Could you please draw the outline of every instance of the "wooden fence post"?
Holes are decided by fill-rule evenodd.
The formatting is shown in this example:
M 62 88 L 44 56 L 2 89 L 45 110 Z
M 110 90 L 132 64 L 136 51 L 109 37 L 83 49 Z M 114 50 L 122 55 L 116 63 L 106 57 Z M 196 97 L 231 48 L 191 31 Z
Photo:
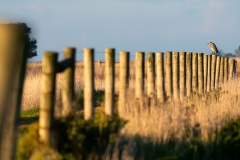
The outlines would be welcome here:
M 94 116 L 95 99 L 94 94 L 94 49 L 92 48 L 85 48 L 83 49 L 84 55 L 84 118 L 85 120 L 89 120 L 93 118 Z
M 204 65 L 203 64 L 204 72 L 204 93 L 208 92 L 207 91 L 207 86 L 208 78 L 207 80 L 208 76 L 208 55 L 204 55 L 204 63 L 203 61 Z
M 11 160 L 15 159 L 16 141 L 17 140 L 19 116 L 23 86 L 23 83 L 25 75 L 26 64 L 27 54 L 24 50 L 26 43 L 24 40 L 25 33 L 22 33 L 22 29 L 20 27 L 10 24 L 0 24 L 0 56 L 1 54 L 0 63 L 0 71 L 1 75 L 0 82 L 0 160 Z
M 147 54 L 147 66 L 148 64 L 147 68 L 148 66 L 147 71 L 147 80 L 148 94 L 149 98 L 153 98 L 155 94 L 155 53 L 149 52 Z
M 221 57 L 220 60 L 220 68 L 219 79 L 219 83 L 223 83 L 224 81 L 224 57 Z
M 234 63 L 234 74 L 233 72 L 234 76 L 233 74 L 234 77 L 237 76 L 237 60 L 235 60 Z
M 106 48 L 105 51 L 105 114 L 111 117 L 113 116 L 114 112 L 114 88 L 115 64 L 115 49 L 111 48 Z
M 57 68 L 57 63 L 58 54 L 55 52 L 45 52 L 43 56 L 42 67 L 42 83 L 41 90 L 40 105 L 39 126 L 39 137 L 42 142 L 47 144 L 51 144 L 52 146 L 52 129 L 54 121 L 54 115 L 55 95 L 56 78 Z
M 173 72 L 172 70 L 173 74 L 173 98 L 175 102 L 178 102 L 179 100 L 179 53 L 177 52 L 173 52 L 173 60 L 172 64 Z
M 228 73 L 229 58 L 225 57 L 224 58 L 224 82 L 225 84 L 228 80 L 228 75 L 229 71 Z
M 214 90 L 215 88 L 215 80 L 216 66 L 216 55 L 212 55 L 211 70 L 211 90 Z
M 62 103 L 63 105 L 62 110 L 62 114 L 65 118 L 67 116 L 72 112 L 73 108 L 73 104 L 75 100 L 74 84 L 74 80 L 75 64 L 75 55 L 76 49 L 74 48 L 65 47 L 64 50 L 64 57 L 66 61 L 67 59 L 71 60 L 71 65 L 67 68 L 64 70 L 63 75 L 63 81 L 62 98 Z
M 144 73 L 145 67 L 144 62 L 145 60 L 144 56 L 144 52 L 136 52 L 136 60 L 135 65 L 136 73 L 135 77 L 136 75 L 136 82 L 135 91 L 135 95 L 136 99 L 138 99 L 142 98 L 142 97 L 144 93 L 144 75 L 145 71 Z
M 234 59 L 230 59 L 230 62 L 229 66 L 230 64 L 229 68 L 230 66 L 229 71 L 229 79 L 232 80 L 234 71 L 234 64 L 235 60 Z
M 194 93 L 197 93 L 198 91 L 198 66 L 197 66 L 198 64 L 197 53 L 193 53 L 192 56 L 192 89 Z
M 186 86 L 185 88 L 186 84 L 186 52 L 180 52 L 179 66 L 180 66 L 179 72 L 180 74 L 179 73 L 180 77 L 179 75 L 180 82 L 179 86 L 180 90 L 180 101 L 183 101 L 184 98 L 186 93 Z
M 187 97 L 190 97 L 192 94 L 192 54 L 191 52 L 187 52 L 186 59 L 186 87 Z
M 220 63 L 221 57 L 219 56 L 217 56 L 216 67 L 216 71 L 215 84 L 215 88 L 217 88 L 219 84 L 219 79 L 220 75 L 219 77 L 220 73 Z
M 165 80 L 165 85 L 166 91 L 167 101 L 171 101 L 172 99 L 172 52 L 166 52 L 165 67 L 166 70 L 165 73 L 166 71 L 165 75 L 166 79 Z
M 207 82 L 207 92 L 210 92 L 211 90 L 211 69 L 212 55 L 208 55 L 208 69 Z
M 157 89 L 157 99 L 160 101 L 158 102 L 164 103 L 165 101 L 165 96 L 164 91 L 165 93 L 164 80 L 164 53 L 160 52 L 157 52 L 156 55 L 156 79 L 157 83 L 156 81 Z
M 198 92 L 199 94 L 203 94 L 204 92 L 204 77 L 203 62 L 203 53 L 198 53 Z
M 125 109 L 126 102 L 126 98 L 129 84 L 129 59 L 130 53 L 128 52 L 122 52 L 124 51 L 120 52 L 120 77 L 119 94 L 119 103 L 118 110 L 121 114 L 123 110 L 124 109 Z

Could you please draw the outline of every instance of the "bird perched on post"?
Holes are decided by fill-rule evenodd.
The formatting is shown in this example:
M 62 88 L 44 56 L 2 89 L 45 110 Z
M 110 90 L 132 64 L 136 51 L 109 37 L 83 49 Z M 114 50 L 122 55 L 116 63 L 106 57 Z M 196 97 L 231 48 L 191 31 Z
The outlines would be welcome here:
M 218 50 L 216 46 L 213 42 L 210 42 L 208 43 L 210 48 L 211 49 L 213 54 L 217 54 L 218 52 Z

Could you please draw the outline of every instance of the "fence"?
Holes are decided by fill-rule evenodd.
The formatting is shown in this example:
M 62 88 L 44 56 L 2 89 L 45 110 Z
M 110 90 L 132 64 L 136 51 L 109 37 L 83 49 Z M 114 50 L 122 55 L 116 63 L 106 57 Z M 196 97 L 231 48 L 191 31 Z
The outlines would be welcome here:
M 166 52 L 166 58 L 164 61 L 164 52 L 157 52 L 155 61 L 155 53 L 151 52 L 147 53 L 147 59 L 145 60 L 145 52 L 137 52 L 135 62 L 136 78 L 135 95 L 136 99 L 142 98 L 146 93 L 149 98 L 157 98 L 160 103 L 163 103 L 167 101 L 172 101 L 176 102 L 184 100 L 185 97 L 190 97 L 194 94 L 204 94 L 216 89 L 220 84 L 225 82 L 234 77 L 236 73 L 236 60 L 214 55 L 205 55 L 202 53 L 180 52 Z M 63 81 L 64 86 L 62 91 L 63 103 L 63 116 L 67 116 L 72 111 L 72 103 L 74 100 L 73 88 L 74 84 L 74 74 L 75 48 L 64 48 L 65 61 L 61 62 L 57 62 L 57 53 L 51 52 L 44 53 L 42 71 L 43 69 L 43 74 L 40 109 L 40 116 L 39 123 L 40 127 L 39 131 L 40 139 L 44 142 L 50 142 L 51 138 L 51 131 L 53 119 L 56 72 L 63 72 L 64 76 Z M 84 56 L 84 120 L 93 119 L 94 113 L 94 49 L 90 48 L 84 48 L 83 52 Z M 105 114 L 111 117 L 114 115 L 114 80 L 115 70 L 114 66 L 115 62 L 115 49 L 111 48 L 105 48 Z M 129 78 L 129 52 L 120 52 L 120 65 L 119 104 L 118 109 L 120 110 L 126 103 L 126 94 L 128 90 Z M 146 61 L 147 73 L 147 91 L 144 90 L 145 63 Z
M 190 97 L 194 94 L 204 94 L 215 89 L 221 84 L 233 78 L 236 74 L 236 68 L 237 64 L 236 60 L 214 55 L 205 55 L 202 53 L 180 52 L 156 52 L 158 53 L 148 52 L 146 62 L 145 60 L 145 52 L 137 52 L 135 62 L 135 95 L 136 99 L 141 99 L 145 94 L 150 98 L 156 99 L 161 103 L 172 101 L 176 102 L 183 101 L 185 97 Z M 75 48 L 64 48 L 65 61 L 58 62 L 58 53 L 54 52 L 45 52 L 43 57 L 42 66 L 42 80 L 40 104 L 39 132 L 40 140 L 48 144 L 51 140 L 51 134 L 54 118 L 55 88 L 56 74 L 62 71 L 64 76 L 63 81 L 62 97 L 63 105 L 62 115 L 67 116 L 71 113 L 74 99 L 74 79 Z M 84 56 L 84 120 L 93 119 L 94 111 L 94 49 L 90 48 L 86 48 L 83 50 Z M 114 80 L 115 70 L 114 66 L 115 62 L 115 49 L 111 48 L 105 48 L 105 114 L 110 117 L 114 116 Z M 129 52 L 120 52 L 120 73 L 119 104 L 118 109 L 120 110 L 126 103 L 126 94 L 128 90 L 129 82 Z M 147 73 L 147 90 L 145 91 L 144 83 L 145 71 L 145 66 Z

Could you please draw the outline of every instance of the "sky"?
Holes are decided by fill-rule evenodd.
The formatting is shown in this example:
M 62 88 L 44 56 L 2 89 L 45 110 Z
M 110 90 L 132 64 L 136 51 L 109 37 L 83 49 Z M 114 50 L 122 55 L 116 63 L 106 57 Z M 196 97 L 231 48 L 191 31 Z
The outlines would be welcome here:
M 37 56 L 29 60 L 32 61 L 41 61 L 44 51 L 54 51 L 59 52 L 59 61 L 62 57 L 62 52 L 64 47 L 76 47 L 77 51 L 77 60 L 83 60 L 82 52 L 83 48 L 94 48 L 96 54 L 95 60 L 99 59 L 104 60 L 104 48 L 116 48 L 116 59 L 118 59 L 119 51 L 129 51 L 131 54 L 131 59 L 134 59 L 135 52 L 139 51 L 146 52 L 161 52 L 172 51 L 201 52 L 207 54 L 212 53 L 207 43 L 211 41 L 215 43 L 219 49 L 226 53 L 232 53 L 240 46 L 240 1 L 236 0 L 229 1 L 225 0 L 67 0 L 18 0 L 0 0 L 0 21 L 3 22 L 9 21 L 14 22 L 25 22 L 32 30 L 31 36 L 37 40 Z

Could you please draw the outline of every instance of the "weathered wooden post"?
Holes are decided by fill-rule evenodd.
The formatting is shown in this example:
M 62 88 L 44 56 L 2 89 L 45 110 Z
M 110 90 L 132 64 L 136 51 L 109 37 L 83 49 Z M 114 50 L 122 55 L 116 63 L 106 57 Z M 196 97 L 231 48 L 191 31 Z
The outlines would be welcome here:
M 118 111 L 121 112 L 125 107 L 126 103 L 126 99 L 129 83 L 129 58 L 130 54 L 129 52 L 125 52 L 121 51 L 120 54 L 120 77 L 119 94 L 119 102 Z
M 45 52 L 43 56 L 42 65 L 42 81 L 41 90 L 40 105 L 39 126 L 39 137 L 41 142 L 52 145 L 52 132 L 54 120 L 54 115 L 55 95 L 56 81 L 57 65 L 58 61 L 57 63 L 58 54 L 55 52 Z
M 84 118 L 85 120 L 89 120 L 93 118 L 94 116 L 94 110 L 95 102 L 94 104 L 95 99 L 94 94 L 94 49 L 92 48 L 85 48 L 83 49 L 84 55 Z
M 219 83 L 223 83 L 224 81 L 224 57 L 221 57 L 220 60 L 220 68 L 219 79 Z
M 159 102 L 164 103 L 165 101 L 165 97 L 164 90 L 165 92 L 164 81 L 164 53 L 160 52 L 157 52 L 156 55 L 156 77 L 157 93 L 157 100 L 158 98 Z
M 234 59 L 230 59 L 230 63 L 229 66 L 230 64 L 229 69 L 229 79 L 232 80 L 234 71 L 234 64 L 235 60 Z
M 212 55 L 211 70 L 211 90 L 214 90 L 215 88 L 215 80 L 216 66 L 216 55 Z
M 24 39 L 25 33 L 22 33 L 22 29 L 14 25 L 8 24 L 0 24 L 0 56 L 1 54 L 0 63 L 0 71 L 1 75 L 0 82 L 0 160 L 11 160 L 15 159 L 16 142 L 17 138 L 18 131 L 17 131 L 21 101 L 23 87 L 23 83 L 25 75 L 27 53 L 25 49 L 26 43 Z
M 114 85 L 115 67 L 115 49 L 111 48 L 106 48 L 105 51 L 105 114 L 111 117 L 113 116 L 114 112 Z
M 142 97 L 144 93 L 144 67 L 145 69 L 144 58 L 145 60 L 144 56 L 144 52 L 136 52 L 136 60 L 135 65 L 136 73 L 135 77 L 136 75 L 136 82 L 135 91 L 135 95 L 136 99 L 138 99 L 142 98 Z
M 147 79 L 148 95 L 151 99 L 152 98 L 155 96 L 155 53 L 149 52 L 147 54 Z
M 207 91 L 207 84 L 208 80 L 207 82 L 208 78 L 207 80 L 208 76 L 207 78 L 208 74 L 208 55 L 204 55 L 204 62 L 202 63 L 204 63 L 203 67 L 204 71 L 204 93 L 208 92 Z
M 197 93 L 198 91 L 198 66 L 197 66 L 198 64 L 197 53 L 193 53 L 192 56 L 192 89 L 194 93 Z
M 192 94 L 192 54 L 191 52 L 187 52 L 186 57 L 186 91 L 187 97 L 190 97 Z
M 173 60 L 172 64 L 173 72 L 173 100 L 176 102 L 180 101 L 179 100 L 179 53 L 177 52 L 173 52 Z
M 74 83 L 75 62 L 75 55 L 76 49 L 74 48 L 65 47 L 64 50 L 64 56 L 65 60 L 69 60 L 71 61 L 70 66 L 65 69 L 63 73 L 63 81 L 62 86 L 63 84 L 62 95 L 62 105 L 63 103 L 62 111 L 62 115 L 65 117 L 69 115 L 73 110 L 73 104 L 75 100 Z
M 166 52 L 165 67 L 166 71 L 165 76 L 166 77 L 165 82 L 166 91 L 167 101 L 171 101 L 172 99 L 172 52 Z
M 234 76 L 233 74 L 234 77 L 238 75 L 236 75 L 237 73 L 237 60 L 235 60 L 234 63 L 234 74 L 233 72 Z
M 220 69 L 220 63 L 221 57 L 219 56 L 217 56 L 216 66 L 216 70 L 215 83 L 215 88 L 217 88 L 219 83 L 219 79 Z
M 180 52 L 180 61 L 179 59 L 180 66 L 179 64 L 180 68 L 179 71 L 180 77 L 179 75 L 180 82 L 179 86 L 180 90 L 180 101 L 184 101 L 183 100 L 185 96 L 186 90 L 185 92 L 186 80 L 186 52 Z
M 203 62 L 203 53 L 198 53 L 198 92 L 199 94 L 203 94 L 204 92 L 204 77 Z
M 212 55 L 208 55 L 208 69 L 207 73 L 208 71 L 207 80 L 207 92 L 210 92 L 211 90 L 211 69 Z
M 228 73 L 229 75 L 228 68 L 229 62 L 229 58 L 225 57 L 224 58 L 224 82 L 225 84 L 228 80 Z

